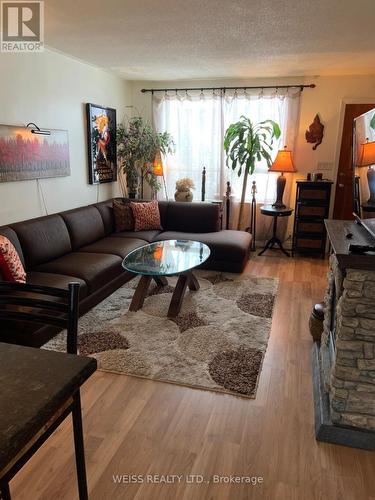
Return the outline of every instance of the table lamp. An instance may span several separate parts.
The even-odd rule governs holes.
[[[359,162],[357,165],[359,167],[368,167],[367,175],[368,185],[370,193],[370,197],[367,202],[368,205],[375,205],[375,171],[372,167],[375,163],[375,141],[370,142],[366,138],[366,143],[362,144],[361,147]]]
[[[153,164],[153,171],[154,175],[162,177],[164,186],[166,200],[168,200],[166,184],[164,174],[163,165],[160,151],[157,151],[155,155],[154,161]]]
[[[281,172],[281,174],[277,180],[277,198],[275,202],[272,206],[276,208],[286,208],[286,206],[283,202],[283,196],[285,188],[286,180],[284,176],[284,172],[296,172],[292,159],[291,151],[287,149],[286,145],[283,150],[279,150],[275,159],[272,165],[269,169],[270,172]]]

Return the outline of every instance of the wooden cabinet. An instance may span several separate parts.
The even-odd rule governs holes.
[[[326,231],[324,223],[324,219],[328,219],[330,202],[332,181],[319,181],[315,182],[305,181],[297,181],[294,228],[293,235],[293,252],[321,254],[324,258],[326,243]]]

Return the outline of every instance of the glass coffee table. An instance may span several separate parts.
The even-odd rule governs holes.
[[[153,279],[159,287],[168,285],[167,276],[179,276],[174,290],[168,312],[168,317],[176,317],[180,311],[184,295],[187,287],[191,290],[196,291],[199,289],[199,283],[192,270],[207,260],[210,255],[210,248],[205,244],[197,241],[183,240],[168,240],[148,244],[129,253],[125,258],[123,262],[123,268],[133,273],[141,276],[129,308],[130,311],[137,311],[142,307],[148,291],[149,285]]]

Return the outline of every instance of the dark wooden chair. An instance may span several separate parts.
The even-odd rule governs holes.
[[[80,284],[73,282],[68,284],[68,289],[61,289],[44,286],[0,281],[0,320],[13,321],[19,321],[51,326],[67,330],[67,352],[73,354],[77,354],[77,340],[79,307],[79,292]]]

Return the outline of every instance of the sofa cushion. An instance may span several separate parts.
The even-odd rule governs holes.
[[[175,231],[195,233],[206,233],[219,231],[220,227],[220,208],[219,204],[213,203],[169,202],[167,212],[167,225],[163,226],[164,230],[171,231]]]
[[[62,216],[67,226],[70,235],[73,251],[85,245],[87,245],[105,236],[104,223],[101,215],[97,208],[93,206],[89,206],[75,209],[61,213]]]
[[[161,226],[165,229],[167,226],[167,214],[169,203],[168,201],[163,200],[159,200],[158,203],[160,216],[161,222]]]
[[[109,282],[114,279],[122,272],[122,260],[119,256],[106,254],[79,252],[73,252],[69,254],[45,264],[38,266],[36,270],[42,272],[53,273],[72,276],[75,276],[85,281],[88,287],[88,294],[92,293]]]
[[[5,236],[11,242],[15,248],[24,267],[25,267],[25,261],[21,245],[17,235],[15,231],[9,227],[7,226],[3,226],[1,227],[0,228],[0,234],[1,236]]]
[[[122,258],[125,258],[127,254],[139,247],[143,246],[148,243],[144,240],[132,238],[125,238],[107,237],[97,241],[87,246],[82,247],[79,251],[81,252],[100,253],[117,255]]]
[[[80,300],[87,296],[87,286],[85,281],[77,277],[58,274],[32,271],[29,273],[27,273],[27,282],[28,284],[45,286],[63,289],[67,289],[70,282],[78,282],[80,285]]]
[[[211,254],[204,267],[209,267],[214,262],[236,262],[240,263],[240,268],[242,268],[248,257],[252,238],[251,234],[244,231],[226,230],[208,233],[191,233],[171,231],[164,232],[157,236],[153,241],[159,241],[176,239],[200,241],[208,245],[211,251]]]
[[[131,202],[130,205],[135,220],[135,224],[134,229],[137,232],[147,230],[162,230],[161,221],[159,207],[157,200],[150,201],[152,202],[139,203]]]
[[[22,263],[15,247],[7,237],[0,235],[0,272],[1,278],[7,281],[22,283],[26,283],[26,274]]]
[[[106,235],[109,235],[115,231],[115,225],[113,208],[112,204],[114,200],[107,200],[93,205],[99,212],[102,218]]]
[[[144,242],[150,242],[154,241],[155,238],[162,233],[160,230],[151,230],[147,231],[137,231],[139,232],[131,231],[126,231],[112,234],[111,237],[122,238],[127,238],[144,240]]]
[[[50,216],[42,217],[18,223],[12,224],[11,227],[16,233],[21,244],[23,252],[25,258],[26,270],[31,270],[41,264],[60,257],[65,254],[69,253],[72,249],[68,230],[64,221],[60,215],[56,214]]]
[[[130,203],[124,200],[113,200],[113,210],[115,222],[115,232],[129,231],[133,231],[135,227],[135,220],[133,214],[133,212],[131,208]]]
[[[113,209],[112,205],[114,200],[121,200],[127,202],[135,201],[128,198],[116,198],[108,200],[92,205],[97,208],[101,215],[103,220],[106,236],[114,232],[115,232],[115,225]],[[163,228],[167,227],[167,212],[168,206],[170,202],[163,200],[158,200],[158,203],[161,221],[161,225]],[[139,201],[142,202],[142,200]]]

